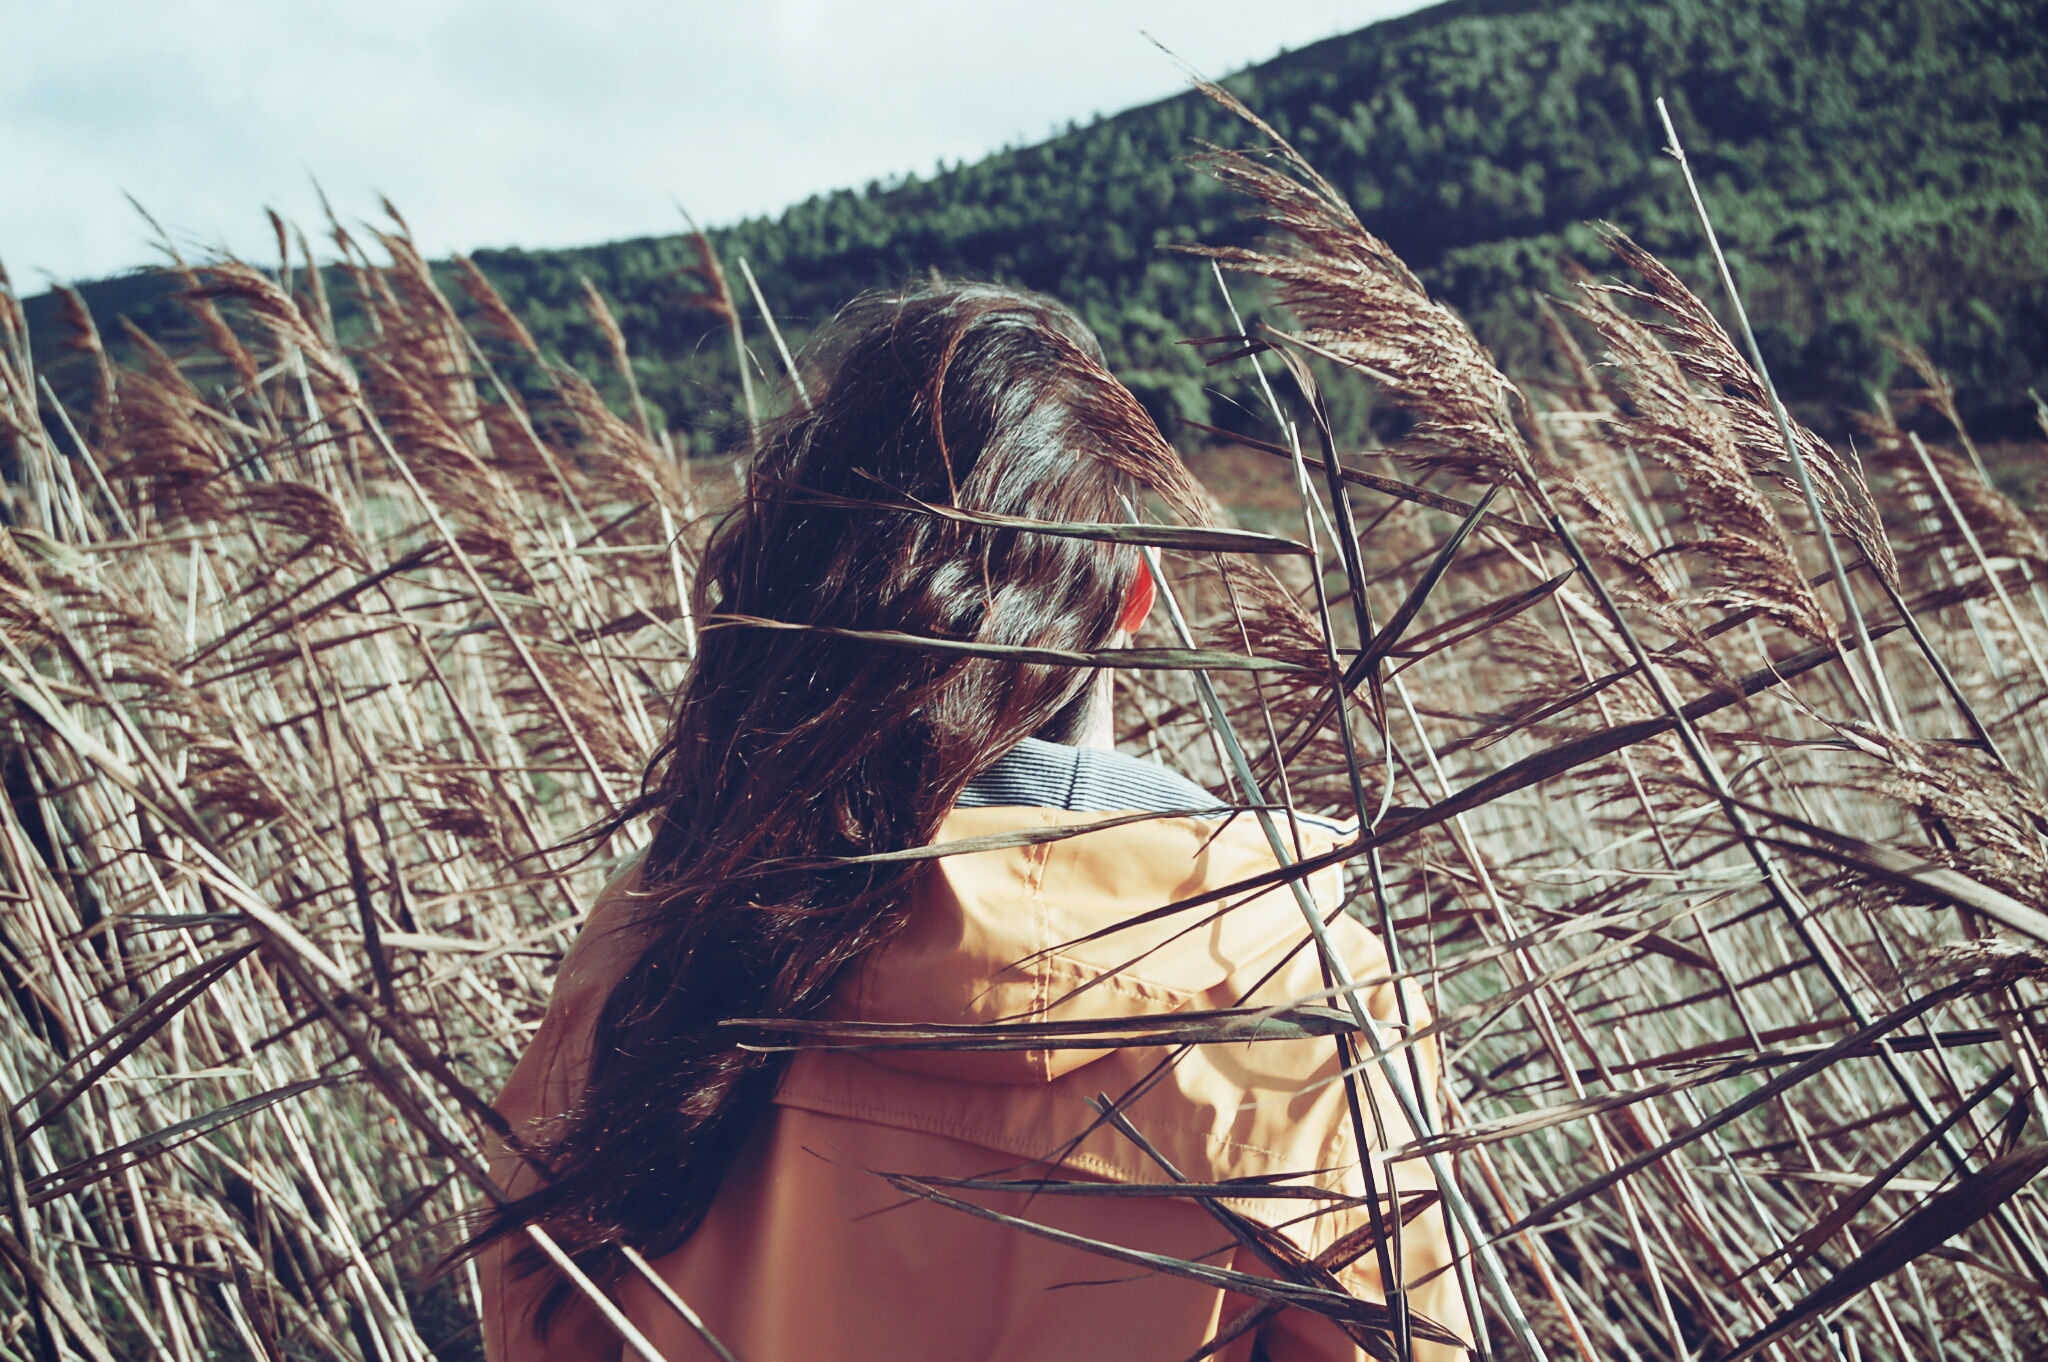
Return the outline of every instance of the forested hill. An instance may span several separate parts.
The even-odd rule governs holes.
[[[1564,257],[1603,267],[1589,222],[1613,220],[1707,288],[1703,247],[1656,121],[1654,97],[1667,98],[1778,374],[1806,400],[1857,403],[1892,372],[1875,337],[1888,330],[1922,342],[1951,371],[1980,421],[2017,426],[2029,387],[2048,384],[2048,0],[1456,0],[1273,59],[1226,82],[1308,155],[1439,295],[1463,311],[1512,366],[1536,364],[1531,290],[1565,292]],[[928,273],[996,278],[1047,290],[1079,308],[1101,335],[1114,365],[1157,411],[1228,420],[1194,355],[1175,341],[1222,330],[1217,294],[1200,263],[1161,248],[1175,242],[1244,240],[1243,206],[1187,162],[1202,142],[1245,143],[1248,130],[1192,91],[932,176],[826,195],[712,235],[728,267],[748,258],[777,314],[798,333],[862,289]],[[597,377],[607,374],[602,338],[583,312],[579,276],[591,277],[620,315],[647,399],[700,451],[730,439],[735,401],[731,348],[711,341],[711,317],[679,305],[695,255],[687,238],[670,236],[564,251],[481,251],[475,258],[551,348]]]

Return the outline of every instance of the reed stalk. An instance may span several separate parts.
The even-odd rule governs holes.
[[[1256,288],[1273,327],[1214,339],[1260,392],[1271,427],[1235,452],[1288,474],[1205,516],[1140,505],[1125,525],[1002,523],[969,505],[921,508],[978,535],[1055,534],[1142,546],[1167,605],[1133,649],[1030,659],[1114,668],[1126,748],[1178,765],[1259,822],[1277,865],[1258,881],[1144,915],[1202,921],[1256,888],[1289,887],[1328,988],[1267,1018],[1331,1037],[1375,1187],[1419,1159],[1449,1214],[1476,1345],[1489,1356],[2014,1358],[2044,1327],[2040,1012],[2048,969],[2048,662],[2006,571],[2038,584],[2048,543],[1984,478],[1941,381],[1887,398],[1945,413],[1952,435],[1903,434],[1886,408],[1865,467],[1793,419],[1765,373],[1724,260],[1734,337],[1646,251],[1614,238],[1626,277],[1552,309],[1564,382],[1514,381],[1293,149],[1209,158],[1267,221],[1264,242],[1209,253]],[[317,261],[273,276],[230,262],[192,268],[190,341],[108,340],[77,303],[78,350],[34,357],[14,295],[0,290],[0,432],[11,471],[0,567],[0,1075],[13,1123],[1,1134],[0,1357],[452,1358],[477,1356],[475,1275],[433,1269],[495,1192],[481,1166],[494,1092],[540,1022],[554,967],[602,885],[646,840],[637,826],[581,856],[559,850],[637,780],[698,649],[692,602],[705,527],[735,480],[685,477],[637,400],[622,418],[582,376],[547,365],[480,271],[458,261],[465,323],[399,227],[362,243],[336,228],[350,299],[330,300]],[[1289,1268],[1259,1306],[1372,1319],[1385,1356],[1413,1355],[1431,1325]],[[1340,860],[1352,866],[1346,907],[1385,940],[1386,978],[1358,978],[1333,951],[1303,877]],[[1323,397],[1356,382],[1412,422],[1392,447],[1346,448]],[[1242,1017],[1179,1016],[1099,1044],[1243,1044]],[[738,312],[707,240],[699,274],[732,338],[750,426],[758,419]],[[1336,852],[1304,856],[1289,829],[1306,813],[1355,825]],[[740,261],[799,407],[801,367]],[[1399,1210],[1370,1250],[1381,1282],[1399,1277]],[[904,1192],[970,1208],[974,1192],[901,1172]],[[710,1342],[720,1302],[666,1302]],[[1403,1024],[1376,1024],[1360,993],[1390,984]],[[1144,1195],[1216,1198],[1166,1171]],[[1415,1139],[1387,1151],[1388,1120],[1380,1080]],[[962,650],[962,641],[887,635],[875,647]]]

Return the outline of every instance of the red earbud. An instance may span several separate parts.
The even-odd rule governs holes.
[[[1135,634],[1149,616],[1156,599],[1156,584],[1146,561],[1141,556],[1137,575],[1133,582],[1118,620],[1118,629],[1127,634]]]

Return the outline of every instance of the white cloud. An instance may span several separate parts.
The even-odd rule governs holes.
[[[41,273],[84,279],[155,259],[146,228],[121,197],[133,193],[188,249],[228,248],[262,261],[273,253],[262,209],[273,206],[311,230],[321,221],[309,180],[316,175],[345,218],[370,216],[387,193],[433,252],[497,245],[572,245],[675,230],[674,199],[711,224],[772,212],[815,193],[962,160],[1182,89],[1180,69],[1140,34],[1146,32],[1212,75],[1417,7],[1414,0],[1297,0],[1257,7],[1235,0],[1034,0],[1030,5],[799,0],[664,4],[648,0],[361,0],[346,6],[271,0],[76,0],[32,6],[18,1],[0,21],[11,77],[0,89],[0,254],[22,289],[37,290]]]

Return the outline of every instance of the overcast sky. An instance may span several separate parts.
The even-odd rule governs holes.
[[[273,206],[313,232],[320,220],[311,182],[316,176],[344,218],[368,217],[387,193],[433,253],[501,245],[576,245],[677,230],[677,200],[710,226],[772,212],[815,193],[968,158],[1184,89],[1181,69],[1142,35],[1150,33],[1191,66],[1213,76],[1419,6],[1415,0],[759,0],[362,0],[347,4],[277,0],[14,0],[0,7],[0,43],[9,51],[0,103],[0,256],[23,293],[159,260],[146,227],[122,197],[132,193],[191,251],[226,248],[261,262],[275,254],[262,209]]]

